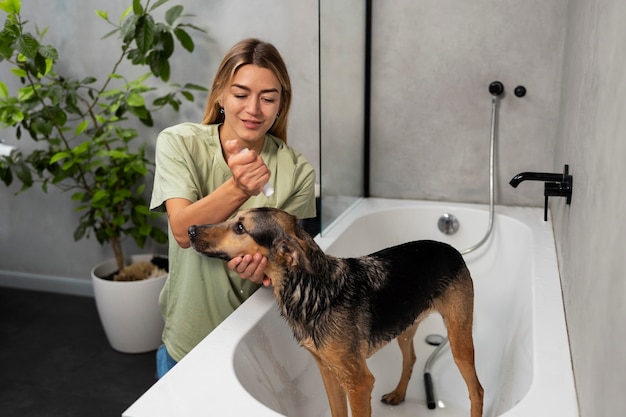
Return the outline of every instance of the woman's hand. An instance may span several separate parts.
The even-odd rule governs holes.
[[[233,175],[233,179],[237,187],[249,196],[257,195],[261,192],[263,187],[268,181],[271,174],[269,169],[265,164],[262,158],[255,151],[241,152],[237,140],[230,140],[223,145],[228,156],[227,161],[229,167]]]
[[[248,254],[242,257],[237,257],[230,260],[227,265],[231,269],[239,274],[242,279],[247,279],[257,284],[261,284],[268,287],[271,283],[271,280],[265,274],[265,269],[267,265],[267,258],[259,253],[252,255]]]

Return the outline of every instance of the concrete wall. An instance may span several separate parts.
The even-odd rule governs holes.
[[[373,196],[488,203],[491,96],[487,88],[494,79],[504,82],[506,92],[500,103],[497,151],[497,199],[499,203],[519,205],[543,205],[543,191],[538,184],[525,184],[514,190],[507,182],[519,171],[563,171],[553,161],[558,112],[567,1],[517,0],[482,0],[469,2],[456,0],[401,0],[392,2],[374,1],[373,14],[372,159],[371,168]],[[512,92],[517,85],[524,85],[528,92],[525,98],[517,98]]]
[[[626,243],[626,222],[622,214],[626,206],[626,190],[624,186],[626,149],[626,51],[623,41],[626,37],[626,3],[621,0],[570,0],[569,5],[561,101],[554,162],[555,166],[570,163],[574,177],[574,191],[571,208],[556,200],[552,207],[569,333],[581,413],[583,417],[602,416],[622,416],[626,407],[624,389],[626,385],[626,358],[623,347],[626,340],[626,274],[623,267]]]

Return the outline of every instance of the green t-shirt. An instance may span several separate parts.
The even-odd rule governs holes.
[[[169,276],[161,293],[159,302],[165,321],[163,340],[170,355],[178,362],[260,286],[242,278],[228,268],[225,261],[200,255],[191,248],[183,249],[175,242],[170,228],[169,233]],[[208,195],[232,176],[231,172],[223,156],[219,138],[218,125],[184,123],[163,130],[158,136],[156,148],[156,170],[151,202],[151,210],[165,213],[165,201],[171,198],[184,198],[194,202]],[[301,219],[315,217],[314,170],[301,154],[290,148],[282,140],[267,134],[261,156],[271,172],[270,182],[276,192],[269,198],[262,193],[249,199],[241,208],[269,206],[283,209]]]

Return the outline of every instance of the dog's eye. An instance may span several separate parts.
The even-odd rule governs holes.
[[[233,229],[236,234],[244,234],[246,231],[244,226],[241,222],[237,222],[234,226]]]

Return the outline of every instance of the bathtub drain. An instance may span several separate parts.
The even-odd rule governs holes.
[[[449,213],[445,213],[439,218],[438,223],[438,229],[444,234],[449,235],[453,235],[458,231],[459,227],[459,221],[454,215]]]

